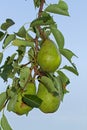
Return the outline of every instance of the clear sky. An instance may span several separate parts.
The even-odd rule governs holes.
[[[87,70],[87,61],[85,60],[87,51],[87,44],[86,46],[87,38],[87,0],[65,0],[68,4],[69,7],[70,17],[59,16],[55,15],[55,17],[54,17],[57,22],[59,28],[62,32],[64,34],[65,40],[65,47],[66,47],[72,50],[79,58],[73,58],[73,60],[76,64],[79,72],[79,76],[78,77],[72,74],[67,72],[67,73],[70,78],[71,82],[68,86],[68,90],[71,92],[65,96],[64,100],[59,109],[56,113],[52,114],[44,114],[38,110],[36,109],[35,109],[29,113],[28,117],[24,116],[20,117],[13,113],[10,113],[6,112],[6,115],[10,123],[13,128],[13,130],[20,130],[18,129],[25,130],[53,130],[58,130],[56,129],[63,130],[83,130],[87,129],[87,78],[87,74],[86,76]],[[28,1],[22,0],[0,0],[0,24],[5,21],[6,18],[11,18],[15,21],[16,25],[12,28],[13,30],[14,31],[20,28],[23,24],[27,22],[31,22],[32,19],[36,17],[36,13],[35,12],[32,4],[32,0],[26,0]],[[5,88],[3,81],[0,78],[0,91],[4,90]],[[59,0],[47,0],[49,3],[53,1],[54,3],[58,1]]]

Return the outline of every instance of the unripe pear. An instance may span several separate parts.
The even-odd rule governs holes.
[[[59,107],[60,103],[60,99],[59,96],[56,95],[56,96],[49,92],[48,91],[46,87],[42,84],[40,83],[38,87],[37,97],[38,96],[41,100],[42,98],[42,102],[39,108],[43,113],[51,113],[56,112]]]
[[[37,61],[43,71],[49,72],[53,72],[56,71],[56,70],[59,66],[61,62],[61,56],[59,51],[55,44],[52,40],[48,39],[46,39],[42,45],[39,52],[38,51]]]
[[[19,115],[27,114],[27,113],[33,109],[31,108],[33,107],[29,106],[22,101],[22,98],[24,94],[29,94],[33,95],[36,94],[36,87],[34,83],[28,83],[23,93],[18,93],[17,101],[14,108],[14,112]]]

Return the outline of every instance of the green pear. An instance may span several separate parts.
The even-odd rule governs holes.
[[[42,45],[39,52],[38,51],[37,61],[43,71],[50,72],[54,72],[59,66],[61,62],[61,56],[59,51],[55,44],[52,40],[48,39],[46,39]]]
[[[26,114],[33,109],[31,106],[29,106],[22,101],[22,98],[24,94],[29,94],[33,95],[36,94],[36,87],[34,83],[28,83],[23,93],[19,92],[21,93],[18,93],[18,95],[16,103],[14,107],[14,110],[13,110],[16,114],[21,115]]]
[[[56,112],[59,107],[60,103],[60,99],[59,96],[56,96],[49,92],[48,91],[46,87],[42,84],[40,83],[38,87],[37,97],[38,96],[41,100],[42,98],[42,102],[39,108],[42,112],[47,113],[52,113]]]

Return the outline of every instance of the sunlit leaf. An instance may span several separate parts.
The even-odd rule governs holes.
[[[6,30],[11,26],[15,24],[13,20],[11,19],[6,19],[6,22],[1,25],[1,29],[4,30]]]
[[[23,99],[22,97],[23,102],[32,107],[36,107],[37,108],[41,105],[42,101],[42,100],[35,95],[24,95]]]
[[[1,126],[3,129],[4,130],[12,130],[11,126],[9,124],[5,115],[3,113],[3,115],[1,119]]]

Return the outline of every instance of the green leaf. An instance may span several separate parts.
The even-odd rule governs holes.
[[[79,74],[76,68],[69,66],[65,65],[62,69],[65,69],[73,73],[78,76]]]
[[[10,111],[14,111],[14,107],[16,102],[17,102],[17,96],[19,95],[15,94],[9,101],[7,106],[7,110]]]
[[[57,72],[59,75],[62,81],[64,89],[70,82],[69,78],[62,72],[63,71],[58,70]]]
[[[1,125],[3,129],[4,130],[12,130],[11,126],[9,124],[5,115],[3,114],[2,118],[1,119]]]
[[[3,49],[7,47],[10,43],[11,42],[16,38],[15,35],[16,34],[10,34],[9,36],[8,34],[3,43]]]
[[[33,47],[34,46],[34,42],[31,42],[26,40],[18,39],[18,38],[14,40],[13,41],[12,45],[17,46],[28,46]]]
[[[59,8],[63,9],[64,10],[68,10],[68,6],[67,3],[62,0],[60,0],[58,4]]]
[[[3,81],[7,81],[8,77],[9,78],[11,72],[12,74],[13,66],[14,58],[16,54],[15,52],[11,57],[9,55],[7,58],[3,66],[0,67],[0,76],[5,80]]]
[[[27,33],[26,34],[25,40],[26,39],[28,41],[33,42],[34,41],[31,35]]]
[[[6,22],[1,25],[1,29],[4,30],[6,30],[11,26],[15,24],[13,20],[9,19],[6,19]]]
[[[61,101],[63,100],[64,93],[63,92],[62,84],[61,80],[59,76],[57,77],[53,76],[54,84],[58,91],[59,96]]]
[[[23,60],[26,50],[26,46],[19,46],[17,52],[18,52],[18,56],[17,60],[19,63]]]
[[[30,71],[29,67],[24,66],[26,67],[21,68],[20,73],[20,86],[23,87],[24,87],[29,78],[30,74]]]
[[[58,48],[63,48],[64,46],[64,37],[62,33],[58,30],[56,26],[52,25],[54,26],[50,26],[52,33],[58,45]]]
[[[32,107],[36,107],[37,108],[41,105],[42,101],[42,100],[35,95],[24,95],[23,99],[22,97],[23,102]]]
[[[35,56],[34,52],[34,48],[30,48],[28,52],[28,54],[30,61],[33,61],[34,59],[34,54]]]
[[[41,79],[38,80],[48,89],[48,91],[56,95],[58,95],[58,92],[54,85],[54,84],[51,78],[50,78],[46,76],[42,76]]]
[[[0,53],[0,64],[1,64],[3,57],[3,53],[1,51]]]
[[[37,7],[38,8],[40,6],[41,0],[33,0],[34,2],[35,9]]]
[[[6,34],[7,33],[3,33],[1,30],[0,33],[0,41],[2,41]]]
[[[6,92],[2,92],[0,95],[0,111],[1,111],[3,107],[6,100]]]
[[[65,10],[65,8],[62,4],[62,6],[59,4],[51,4],[44,10],[51,13],[58,14],[62,15],[69,16],[69,13],[67,7]]]
[[[24,38],[26,37],[26,34],[27,32],[24,26],[22,26],[16,34],[18,36]]]
[[[60,53],[65,57],[66,57],[67,60],[73,65],[72,61],[71,60],[73,56],[77,57],[71,50],[67,49],[63,49],[65,48],[61,49],[60,48]]]
[[[53,18],[49,15],[47,14],[44,15],[44,14],[39,18],[38,18],[33,21],[32,21],[30,26],[32,27],[39,26],[49,25],[54,24]]]

